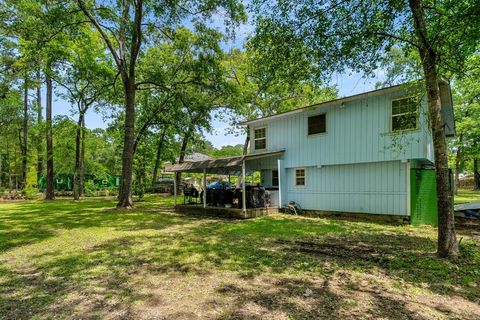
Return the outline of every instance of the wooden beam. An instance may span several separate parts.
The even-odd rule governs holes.
[[[282,206],[282,183],[284,178],[282,175],[282,165],[281,159],[278,159],[277,161],[278,179],[278,207],[281,208]]]
[[[242,163],[242,209],[245,214],[246,214],[246,173],[245,160],[243,160]]]
[[[176,206],[177,202],[177,173],[175,173],[174,178],[174,206]]]
[[[204,189],[203,196],[203,207],[206,208],[207,206],[207,190],[206,173],[206,169],[203,169],[203,191]]]

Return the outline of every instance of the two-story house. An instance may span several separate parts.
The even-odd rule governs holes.
[[[433,165],[434,157],[432,140],[429,125],[425,90],[417,83],[390,87],[322,103],[246,122],[251,139],[250,155],[284,151],[277,159],[258,159],[256,167],[261,169],[262,184],[267,187],[278,188],[278,201],[281,206],[292,200],[300,204],[303,208],[313,210],[396,215],[404,216],[429,214],[425,210],[436,211],[436,197]],[[440,85],[446,136],[454,135],[453,108],[449,84],[443,80]]]
[[[242,212],[247,213],[248,203],[246,185],[250,176],[250,183],[254,183],[253,172],[260,172],[261,184],[271,192],[271,205],[281,207],[293,200],[305,209],[320,211],[382,214],[409,217],[413,223],[437,223],[436,195],[433,145],[428,120],[426,95],[421,83],[415,82],[381,89],[314,105],[245,122],[250,138],[250,153],[244,156],[216,159],[172,165],[168,170],[172,172],[204,173],[202,190],[208,192],[206,184],[207,174],[240,175],[242,180],[242,199],[236,203],[242,207]],[[443,80],[439,83],[446,136],[454,135],[453,107],[449,83]],[[214,206],[229,206],[235,203],[227,203],[222,195],[222,199],[211,201]],[[211,205],[204,196],[203,209]]]

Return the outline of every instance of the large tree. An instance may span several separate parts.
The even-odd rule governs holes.
[[[0,156],[1,160],[0,167],[0,185],[2,185],[2,180],[4,171],[8,182],[4,184],[7,184],[10,190],[18,188],[18,177],[22,174],[15,174],[22,169],[18,168],[15,155],[22,152],[21,145],[14,142],[18,140],[19,132],[21,132],[23,117],[23,112],[22,95],[20,90],[11,89],[0,96]]]
[[[0,5],[0,14],[8,16],[8,19],[3,19],[1,28],[8,39],[14,39],[13,43],[17,46],[14,51],[16,59],[11,72],[24,78],[28,77],[33,80],[33,71],[40,71],[44,75],[46,87],[46,108],[45,137],[47,149],[47,178],[46,199],[54,199],[53,141],[52,120],[52,111],[54,96],[54,85],[52,80],[58,67],[58,62],[65,59],[66,48],[70,45],[69,41],[71,33],[75,31],[75,27],[83,22],[72,16],[76,15],[70,9],[71,3],[58,1],[44,0],[39,1],[17,0],[5,0]],[[23,147],[23,153],[28,152]],[[40,80],[38,73],[35,77]],[[72,12],[71,16],[65,12]],[[41,105],[38,100],[37,105]],[[33,85],[35,82],[30,80]]]
[[[460,185],[459,180],[459,173],[468,168],[473,171],[474,179],[474,190],[480,190],[480,175],[478,165],[480,157],[480,129],[478,126],[478,121],[480,117],[480,53],[476,53],[468,59],[468,71],[464,74],[454,78],[453,96],[454,100],[455,114],[457,137],[451,144],[455,155],[454,161],[457,187]],[[466,163],[472,164],[471,169]]]
[[[78,114],[75,144],[74,179],[73,194],[75,200],[78,200],[83,195],[85,151],[85,115],[90,108],[96,104],[99,105],[109,99],[114,84],[112,80],[114,76],[110,61],[106,55],[104,44],[96,33],[91,32],[90,28],[79,28],[79,29],[69,48],[68,58],[63,63],[62,70],[54,80],[66,91],[61,95],[74,105],[74,111]]]
[[[442,257],[458,255],[458,245],[455,233],[452,199],[449,183],[447,148],[444,131],[439,90],[439,77],[446,70],[457,73],[463,72],[466,58],[479,47],[480,6],[478,1],[456,1],[402,0],[398,1],[364,0],[355,1],[327,0],[315,2],[307,0],[293,1],[279,0],[277,1],[255,1],[257,10],[257,34],[254,44],[268,55],[272,64],[280,64],[306,56],[315,61],[317,68],[316,76],[325,77],[336,71],[344,72],[347,68],[372,74],[379,66],[380,62],[388,58],[388,51],[393,47],[398,46],[408,51],[412,49],[417,51],[421,61],[427,96],[429,115],[433,140],[436,172],[439,223],[438,232],[438,254]]]
[[[135,112],[137,88],[137,68],[138,60],[149,41],[148,37],[149,33],[144,32],[147,27],[151,30],[159,30],[156,36],[168,36],[168,32],[173,29],[176,25],[190,21],[197,25],[203,23],[205,19],[223,9],[230,22],[235,22],[245,18],[243,6],[235,0],[201,1],[195,0],[189,0],[177,2],[165,1],[121,0],[123,1],[97,3],[92,1],[76,0],[78,6],[85,16],[100,34],[105,42],[114,60],[123,85],[124,105],[125,114],[124,127],[122,178],[118,206],[128,208],[133,206],[131,194],[135,131]]]
[[[322,81],[312,76],[315,66],[307,59],[300,59],[293,63],[289,63],[283,66],[273,65],[268,62],[269,56],[263,54],[263,50],[256,49],[253,42],[247,42],[245,50],[235,49],[229,52],[224,62],[228,82],[232,92],[229,96],[226,104],[233,112],[229,118],[233,128],[244,121],[266,116],[298,108],[310,104],[335,99],[337,95],[337,88],[329,86],[324,86]],[[249,141],[248,131],[242,152],[246,154]]]

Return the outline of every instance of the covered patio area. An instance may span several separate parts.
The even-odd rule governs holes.
[[[183,189],[184,197],[183,204],[178,198],[177,178],[175,180],[174,195],[175,209],[179,212],[232,217],[239,218],[252,218],[278,211],[281,196],[280,170],[284,150],[258,153],[243,156],[233,157],[175,164],[166,167],[165,171],[177,174],[182,173],[191,173],[202,174],[200,190],[187,186]],[[207,186],[207,175],[217,175],[228,176],[228,183],[219,183],[220,187]],[[186,197],[190,197],[194,194],[200,197],[201,202],[185,201]],[[260,172],[260,180],[254,181],[254,172]],[[236,184],[230,183],[230,177],[236,177]],[[276,172],[276,178],[272,178],[272,172]]]

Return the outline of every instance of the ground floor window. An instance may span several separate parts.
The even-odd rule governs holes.
[[[272,170],[272,187],[278,187],[279,185],[278,170]]]
[[[305,168],[298,168],[296,169],[295,170],[295,186],[305,186],[306,184],[306,172]]]

